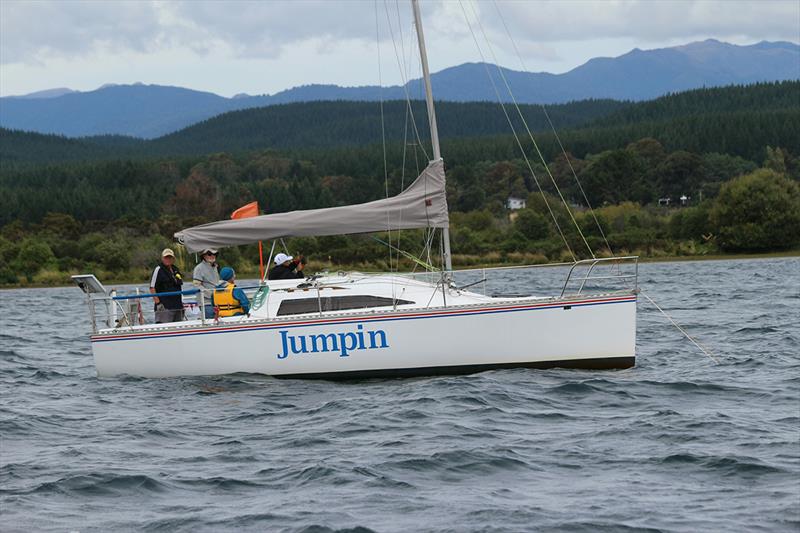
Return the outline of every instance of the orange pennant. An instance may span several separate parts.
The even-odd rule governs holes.
[[[246,218],[252,217],[259,216],[259,210],[257,200],[241,207],[234,211],[231,215],[231,219],[235,219]]]

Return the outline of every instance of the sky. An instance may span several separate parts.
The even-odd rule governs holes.
[[[409,1],[401,0],[232,0],[223,2],[207,0],[0,0],[0,97],[59,87],[90,91],[108,83],[141,83],[180,86],[231,96],[238,93],[269,94],[302,84],[329,83],[346,86],[400,83],[421,74]],[[750,44],[764,40],[800,42],[800,0],[421,0],[422,17],[431,71],[481,59],[471,32],[482,42],[484,57],[511,69],[563,73],[595,57],[615,57],[636,48],[653,49],[712,38],[737,44]]]

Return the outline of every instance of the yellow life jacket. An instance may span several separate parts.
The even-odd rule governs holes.
[[[239,314],[244,314],[244,310],[239,301],[233,296],[234,284],[228,283],[225,288],[219,289],[215,289],[213,296],[213,302],[215,307],[218,308],[220,317],[227,317]]]

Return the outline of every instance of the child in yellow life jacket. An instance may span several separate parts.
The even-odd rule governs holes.
[[[214,291],[212,299],[214,307],[218,309],[220,317],[225,317],[243,315],[249,314],[250,306],[249,300],[243,290],[235,287],[235,271],[229,267],[225,267],[220,270],[219,274],[221,281]]]

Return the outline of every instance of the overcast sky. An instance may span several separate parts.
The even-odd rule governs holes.
[[[230,96],[242,92],[253,94],[271,93],[300,84],[331,83],[342,85],[378,84],[380,51],[380,77],[385,86],[420,74],[409,4],[406,0],[335,0],[257,1],[0,0],[0,96],[19,94],[56,87],[90,90],[106,83],[142,83],[183,86]],[[740,44],[777,40],[800,41],[800,0],[496,0],[431,0],[422,2],[423,21],[432,71],[480,59],[465,19],[465,11],[480,39],[479,20],[502,65],[519,70],[521,66],[503,26],[504,19],[530,71],[565,72],[596,56],[618,56],[636,47],[650,49],[712,38]]]

